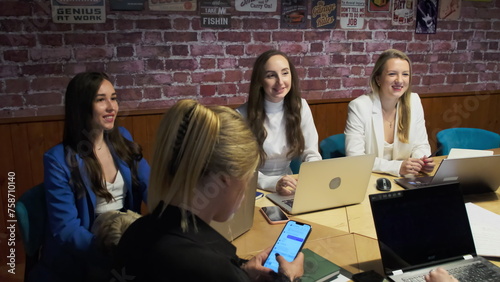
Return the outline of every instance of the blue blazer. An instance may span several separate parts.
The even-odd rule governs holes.
[[[99,252],[94,245],[95,236],[90,231],[95,218],[96,196],[92,189],[82,158],[76,154],[77,163],[86,189],[86,194],[78,199],[70,182],[71,176],[71,171],[64,152],[63,144],[58,144],[44,154],[44,183],[46,190],[46,198],[48,218],[47,234],[44,243],[41,261],[45,267],[77,276],[72,281],[77,281],[80,272],[87,272],[80,267],[90,260],[98,260]],[[147,186],[149,181],[150,167],[144,158],[139,162],[137,170],[137,177],[140,183],[139,191],[132,191],[132,183],[131,170],[123,160],[119,159],[114,150],[110,147],[115,162],[123,177],[126,190],[125,208],[140,213],[141,202],[147,200]],[[120,132],[127,140],[133,140],[130,134],[125,128],[119,127]]]

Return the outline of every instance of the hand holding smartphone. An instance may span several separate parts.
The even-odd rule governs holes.
[[[290,220],[286,224],[277,240],[272,249],[268,257],[264,263],[264,266],[269,268],[278,273],[279,264],[276,259],[276,254],[283,256],[286,260],[290,262],[294,260],[304,245],[311,231],[311,227],[310,225]]]
[[[260,210],[263,215],[270,225],[271,224],[278,224],[287,222],[289,219],[287,215],[277,206],[268,206],[266,207],[261,207]]]

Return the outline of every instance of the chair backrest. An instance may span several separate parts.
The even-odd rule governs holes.
[[[20,196],[15,207],[16,214],[24,247],[27,257],[38,258],[40,248],[41,248],[44,236],[46,223],[46,207],[44,185],[42,183],[30,189]]]
[[[342,134],[336,134],[328,137],[324,139],[320,142],[320,148],[321,154],[323,159],[335,158],[340,157],[344,157],[346,156],[345,145],[345,134],[341,133]]]
[[[437,147],[440,148],[436,155],[448,155],[452,148],[471,149],[476,149],[480,150],[496,148],[500,147],[500,135],[494,132],[482,129],[474,128],[448,128],[450,129],[445,129],[437,133]]]

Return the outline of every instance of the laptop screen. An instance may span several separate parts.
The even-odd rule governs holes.
[[[466,254],[475,255],[475,248],[464,202],[458,183],[451,183],[410,190],[396,191],[387,193],[373,194],[369,196],[383,264],[386,274],[390,274],[396,270],[407,270],[459,258]]]

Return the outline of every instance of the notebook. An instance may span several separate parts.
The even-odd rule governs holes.
[[[290,214],[297,214],[327,209],[361,203],[365,197],[375,158],[375,154],[365,155],[335,158],[309,162],[303,162],[301,165],[296,192],[294,195],[282,196],[276,193],[270,193],[265,196]]]
[[[390,192],[369,195],[372,213],[379,244],[382,261],[385,273],[391,281],[413,281],[411,280],[403,280],[413,277],[421,278],[431,270],[439,266],[446,269],[460,281],[467,281],[466,277],[454,272],[454,268],[469,265],[475,269],[485,269],[488,277],[492,277],[493,281],[500,281],[500,268],[481,257],[477,256],[466,209],[458,182],[430,186],[425,188]],[[471,281],[491,281],[477,278]],[[476,267],[480,264],[485,267]]]
[[[216,230],[228,240],[232,241],[240,236],[246,232],[252,227],[253,223],[255,208],[256,195],[257,181],[257,171],[251,179],[245,192],[245,197],[242,202],[240,207],[231,219],[225,222],[219,222],[211,221],[210,226]]]
[[[429,185],[450,182],[459,182],[463,194],[472,194],[490,192],[494,192],[499,188],[500,184],[500,155],[493,155],[491,156],[485,156],[468,158],[444,159],[438,168],[434,176],[429,176],[410,178],[401,178],[395,179],[395,182],[406,189],[411,189]]]

